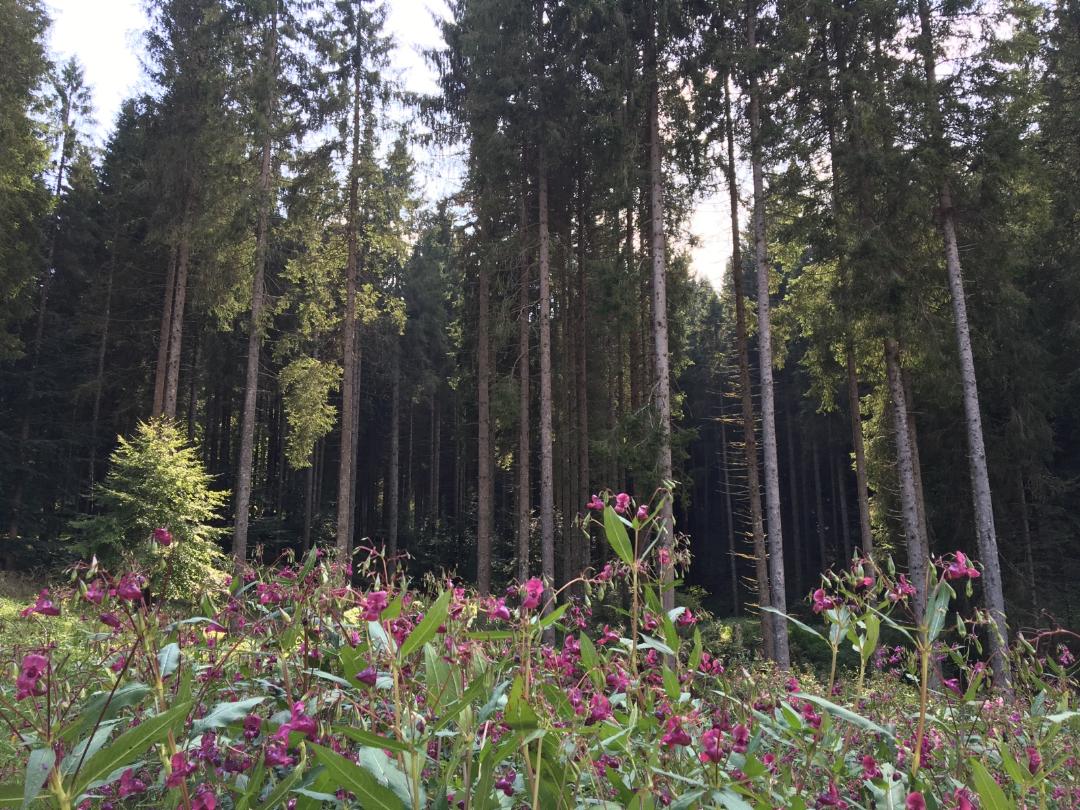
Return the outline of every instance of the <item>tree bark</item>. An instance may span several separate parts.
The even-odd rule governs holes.
[[[553,433],[551,347],[551,310],[547,169],[542,150],[538,163],[538,215],[539,325],[540,377],[540,517],[541,547],[541,571],[546,587],[551,587],[555,578],[554,531]]]
[[[812,457],[815,504],[815,520],[818,545],[818,566],[823,572],[828,566],[828,561],[824,515],[823,489],[821,480],[819,446],[816,440],[812,444]]]
[[[236,489],[233,546],[233,555],[238,566],[246,560],[252,481],[252,463],[263,322],[265,271],[268,250],[270,209],[272,201],[272,123],[275,119],[277,59],[277,9],[275,3],[271,16],[265,59],[267,87],[265,132],[262,147],[258,185],[258,207],[253,277],[252,281],[246,374],[241,419],[240,455]]]
[[[902,518],[908,549],[908,568],[916,593],[913,599],[913,611],[917,625],[921,624],[925,615],[928,591],[928,562],[919,522],[912,450],[908,422],[908,410],[901,376],[899,350],[896,341],[890,338],[885,340],[884,350],[897,454],[897,464],[900,488]]]
[[[577,462],[578,484],[576,493],[578,502],[574,511],[580,514],[589,498],[590,490],[589,416],[588,411],[588,327],[587,308],[588,294],[585,264],[588,248],[589,227],[586,216],[587,205],[582,190],[578,213],[578,239],[576,308],[577,336],[575,349],[576,357],[575,369],[576,379],[578,454]],[[577,538],[579,552],[576,556],[576,570],[572,572],[576,577],[591,567],[591,537],[587,530],[580,532]],[[583,589],[578,588],[576,592],[583,595]]]
[[[347,223],[346,299],[342,338],[343,353],[342,403],[336,527],[336,547],[339,557],[346,558],[351,555],[352,539],[354,476],[354,437],[358,395],[356,388],[356,354],[358,266],[360,127],[361,99],[361,80],[358,70],[353,77],[352,102],[352,147],[349,184]]]
[[[845,350],[847,377],[847,393],[850,416],[859,513],[860,543],[863,555],[868,559],[872,557],[874,548],[870,517],[866,462],[856,361],[853,347],[849,342]]]
[[[478,507],[477,530],[477,583],[479,592],[483,595],[490,593],[491,575],[491,552],[494,511],[493,470],[490,411],[491,354],[489,329],[490,307],[489,275],[486,257],[481,257],[478,274],[477,380],[478,384]]]
[[[98,345],[93,403],[91,421],[88,470],[89,476],[87,494],[91,510],[94,503],[96,481],[97,441],[104,386],[104,376],[111,320],[111,307],[119,228],[114,229],[107,272],[105,300],[102,315],[102,327]]]
[[[528,253],[525,248],[528,223],[525,193],[523,188],[521,206],[521,231],[523,246],[520,257],[518,329],[519,414],[518,423],[517,494],[517,576],[519,582],[525,582],[529,575],[530,553],[531,498],[530,465],[531,461],[530,422],[530,279]]]
[[[772,344],[769,285],[769,260],[767,252],[762,149],[760,131],[761,101],[756,75],[751,72],[749,110],[754,204],[753,213],[756,268],[757,272],[758,336],[764,478],[768,526],[769,569],[773,607],[780,612],[786,612],[785,580],[775,417]],[[790,667],[787,624],[779,620],[773,627],[777,665],[783,671]],[[748,47],[753,52],[756,48],[756,0],[752,0],[748,24]]]
[[[772,603],[769,578],[758,462],[755,419],[752,396],[743,276],[738,209],[739,205],[734,152],[734,128],[731,106],[729,79],[726,75],[724,88],[725,131],[727,150],[726,175],[728,188],[732,238],[732,287],[736,313],[736,342],[738,358],[745,459],[759,608],[771,607]],[[760,618],[766,656],[775,660],[776,654],[774,645],[776,617],[766,611],[761,611]]]
[[[177,263],[174,287],[174,294],[169,325],[168,348],[162,412],[167,419],[174,420],[176,416],[181,357],[182,340],[188,277],[191,252],[194,209],[194,189],[190,186],[187,192],[181,223],[177,251]]]
[[[400,467],[400,389],[401,385],[400,356],[400,347],[397,338],[391,350],[391,414],[389,468],[387,476],[387,541],[386,552],[390,565],[394,566],[398,550]]]
[[[925,72],[930,136],[943,168],[938,203],[939,223],[944,243],[947,274],[951,297],[960,366],[978,549],[983,568],[982,588],[985,606],[995,625],[996,632],[990,633],[990,661],[995,674],[1004,686],[1009,687],[1011,678],[1008,656],[1008,633],[997,539],[981,418],[981,412],[955,222],[952,194],[945,163],[947,147],[937,95],[936,68],[930,4],[928,0],[919,0],[920,42]]]
[[[666,284],[666,243],[663,194],[663,176],[659,122],[659,91],[655,50],[656,44],[653,40],[651,89],[649,104],[649,148],[652,284],[653,337],[655,360],[655,401],[660,434],[658,469],[661,486],[672,487],[671,404]],[[663,501],[660,525],[662,534],[660,541],[662,547],[670,548],[674,542],[674,522],[672,496],[670,491]],[[665,610],[674,609],[673,568],[670,561],[661,569],[662,605]]]
[[[791,554],[794,564],[794,593],[799,594],[803,592],[804,551],[799,521],[800,515],[798,495],[797,469],[794,434],[794,424],[796,417],[796,408],[792,400],[795,393],[795,387],[793,383],[788,386],[792,397],[788,397],[785,422],[785,436],[787,448],[788,475],[791,521],[790,525],[792,541]]]
[[[177,263],[177,247],[174,242],[170,247],[168,265],[166,276],[162,315],[159,336],[152,410],[152,416],[158,417],[164,413],[165,384],[168,361],[169,343],[175,290]]]
[[[721,432],[721,465],[724,500],[727,549],[731,587],[731,594],[732,614],[738,616],[741,611],[741,606],[735,534],[735,516],[732,502],[728,454],[728,443],[725,414],[721,412],[720,424]]]

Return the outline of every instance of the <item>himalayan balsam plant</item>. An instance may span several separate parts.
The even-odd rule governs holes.
[[[660,571],[685,566],[685,550],[658,534],[657,515],[667,491],[641,504],[623,493],[597,495],[587,506],[610,551],[598,568],[559,588],[533,577],[494,596],[477,596],[448,574],[411,582],[405,560],[385,560],[376,549],[361,549],[352,560],[333,560],[316,550],[300,561],[244,571],[225,583],[210,582],[194,606],[166,600],[141,570],[106,571],[94,562],[74,568],[70,584],[43,593],[24,610],[28,638],[47,642],[4,652],[9,675],[0,689],[0,710],[11,747],[0,750],[0,806],[71,808],[427,808],[728,807],[969,808],[1080,807],[1076,743],[1076,666],[1067,648],[1047,648],[1045,638],[1023,639],[1016,649],[1013,694],[994,691],[992,677],[977,661],[982,624],[951,613],[955,585],[969,586],[979,569],[960,554],[940,562],[925,627],[906,620],[910,584],[866,559],[824,578],[810,601],[826,628],[796,622],[830,649],[831,665],[823,683],[810,671],[779,673],[766,663],[721,662],[704,647],[702,625],[716,620],[684,605],[664,612]],[[74,639],[51,635],[53,622],[80,619]],[[167,549],[182,541],[162,526],[147,539]],[[844,644],[854,649],[856,665],[848,672]]]

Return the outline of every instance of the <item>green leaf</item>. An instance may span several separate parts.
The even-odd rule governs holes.
[[[163,679],[168,677],[174,673],[179,666],[181,654],[179,645],[175,642],[168,644],[159,651],[157,659],[160,676]]]
[[[444,591],[427,612],[422,620],[412,631],[402,644],[399,653],[399,660],[403,661],[434,637],[439,627],[446,621],[452,591]]]
[[[94,693],[81,708],[80,717],[71,727],[72,737],[86,734],[101,716],[102,722],[113,719],[121,709],[137,704],[151,692],[151,688],[143,683],[134,682],[120,687],[113,693],[103,691]],[[65,730],[64,737],[69,735]]]
[[[827,642],[826,638],[819,632],[797,619],[783,612],[769,606],[761,606],[761,610],[784,618],[804,631],[822,640]]]
[[[891,732],[873,721],[823,698],[813,695],[800,693],[794,695],[800,699],[808,701],[817,705],[825,710],[830,714],[862,728],[882,735],[887,738],[893,737]]]
[[[81,761],[97,752],[106,741],[118,721],[113,721],[102,722],[91,737],[85,738],[75,745],[70,752],[64,758],[61,764],[61,772],[66,775],[73,772]]]
[[[116,769],[134,760],[154,744],[166,738],[169,732],[186,718],[192,707],[191,702],[183,702],[170,709],[144,721],[134,728],[121,735],[108,746],[88,759],[80,772],[78,780],[68,792],[72,795],[79,796],[91,782],[101,778]]]
[[[607,541],[619,558],[628,565],[633,565],[633,551],[624,525],[610,506],[606,506],[604,510],[604,528]]]
[[[365,746],[377,749],[383,749],[406,753],[415,751],[415,746],[390,738],[379,735],[364,729],[349,726],[333,725],[333,731]]]
[[[0,808],[21,808],[24,796],[24,783],[7,783],[0,786]]]
[[[538,727],[539,718],[535,712],[528,704],[524,698],[524,679],[519,675],[514,679],[504,712],[504,722],[513,729],[534,729]]]
[[[558,606],[548,614],[540,619],[538,623],[540,627],[545,628],[553,624],[561,618],[565,613],[569,606],[568,602]]]
[[[662,668],[662,676],[666,694],[670,700],[675,701],[679,699],[681,692],[681,686],[677,674],[665,665]]]
[[[400,799],[387,787],[381,785],[375,777],[365,769],[333,751],[317,744],[311,744],[316,759],[325,769],[335,784],[353,793],[357,798],[359,805],[367,810],[399,810],[404,806]]]
[[[599,657],[594,644],[586,634],[583,632],[579,634],[579,640],[581,660],[587,674],[594,685],[598,689],[602,688],[603,682],[603,676],[600,670],[601,664]]]
[[[969,763],[975,788],[980,800],[980,804],[983,810],[1015,810],[1015,804],[1008,799],[1000,787],[982,763],[972,758]]]
[[[367,770],[375,777],[379,784],[390,789],[405,806],[412,806],[412,796],[408,779],[406,775],[398,766],[394,760],[389,758],[381,749],[365,747],[358,752],[358,764]],[[426,806],[426,797],[421,794],[419,806]]]
[[[26,767],[21,807],[25,809],[37,798],[55,764],[55,751],[51,748],[33,750],[30,754]]]
[[[877,646],[880,630],[880,621],[872,614],[868,614],[861,619],[866,629],[866,633],[861,648],[861,657],[864,664],[868,662]]]
[[[703,640],[699,628],[695,627],[693,637],[694,643],[688,661],[688,668],[692,671],[696,671],[701,661],[703,654]]]
[[[197,720],[193,723],[192,733],[197,735],[207,730],[223,727],[243,720],[256,707],[265,700],[265,696],[258,696],[238,701],[218,703],[204,717]]]
[[[932,643],[940,634],[947,620],[949,602],[954,593],[951,588],[942,580],[937,583],[929,599],[926,611],[928,624],[927,641]]]

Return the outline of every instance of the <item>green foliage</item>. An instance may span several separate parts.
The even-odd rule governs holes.
[[[226,532],[214,526],[229,494],[212,488],[212,479],[204,470],[193,447],[186,443],[176,427],[163,419],[140,423],[132,439],[120,437],[106,478],[95,493],[101,512],[72,522],[83,548],[109,564],[129,558],[160,582],[168,581],[168,598],[194,599],[219,575],[218,566],[225,560],[216,542]],[[172,534],[172,545],[164,549],[153,540],[153,532],[162,527]]]

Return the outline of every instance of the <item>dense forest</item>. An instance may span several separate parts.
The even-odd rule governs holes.
[[[1080,626],[1080,499],[1080,1],[933,0],[772,2],[712,0],[453,0],[439,22],[444,44],[425,54],[441,91],[428,97],[404,92],[393,69],[385,8],[367,0],[147,0],[144,93],[126,100],[103,148],[91,146],[91,93],[78,62],[50,62],[44,2],[0,0],[0,558],[7,569],[60,566],[86,550],[85,522],[102,511],[110,454],[146,420],[176,425],[228,501],[219,515],[221,549],[243,561],[321,545],[344,551],[375,543],[416,573],[450,566],[485,593],[535,575],[560,584],[611,555],[586,520],[589,504],[625,491],[644,501],[668,485],[665,541],[685,537],[685,583],[717,614],[797,609],[824,570],[862,554],[895,559],[923,591],[929,562],[960,548],[985,566],[973,598],[1003,626]],[[688,221],[706,197],[732,234],[725,282],[718,291],[694,271]],[[462,184],[444,199],[433,200],[417,177],[416,154],[441,149],[460,155]],[[767,633],[769,655],[787,660],[786,631]]]

